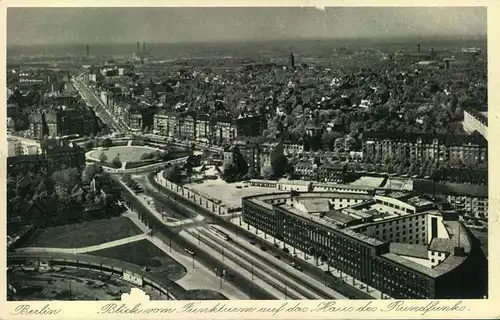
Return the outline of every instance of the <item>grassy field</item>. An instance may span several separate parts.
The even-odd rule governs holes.
[[[271,193],[277,191],[272,188],[249,186],[243,183],[227,183],[220,179],[216,180],[206,180],[201,183],[193,183],[185,184],[184,187],[195,191],[202,195],[210,197],[210,198],[219,200],[230,207],[241,207],[241,198],[265,193]],[[237,186],[241,186],[241,188],[237,188]]]
[[[125,217],[115,217],[108,219],[103,219],[61,226],[51,227],[36,230],[34,234],[22,246],[41,247],[66,248],[78,248],[96,245],[137,235],[142,233],[140,229],[131,221]]]
[[[133,161],[141,161],[141,155],[145,153],[150,153],[158,150],[158,149],[145,146],[118,146],[116,147],[111,147],[107,150],[94,150],[91,154],[92,157],[99,159],[100,154],[103,153],[107,156],[109,162],[113,159],[118,155],[122,162]]]
[[[148,267],[153,272],[158,273],[167,278],[173,281],[181,279],[186,273],[186,268],[168,255],[163,251],[147,240],[141,240],[139,241],[119,246],[96,251],[87,253],[88,254],[110,258],[128,262],[143,267]]]

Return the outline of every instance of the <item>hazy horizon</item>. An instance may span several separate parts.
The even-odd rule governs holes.
[[[8,47],[48,45],[71,45],[134,44],[138,41],[153,44],[173,44],[239,42],[256,42],[302,40],[309,41],[366,39],[375,41],[380,40],[394,40],[408,38],[457,38],[468,41],[486,38],[486,7],[327,7],[324,11],[313,8],[279,8],[275,7],[267,8],[248,7],[244,8],[213,8],[7,8],[7,43]]]

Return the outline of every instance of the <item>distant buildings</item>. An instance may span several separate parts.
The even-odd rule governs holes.
[[[488,217],[488,185],[463,184],[457,183],[452,183],[436,182],[428,180],[415,180],[413,183],[413,190],[419,193],[435,197],[438,196],[444,197],[454,208],[458,212],[466,216],[483,219]]]
[[[322,182],[327,182],[344,183],[346,175],[346,164],[337,162],[331,163],[324,163],[319,165],[312,161],[302,160],[294,165],[294,176],[302,180]]]
[[[79,168],[85,165],[85,153],[84,149],[70,142],[70,143],[60,140],[49,140],[41,142],[41,150],[40,154],[26,154],[9,157],[7,159],[7,164],[8,172],[15,174],[21,172],[35,172],[41,169],[45,169],[50,174],[55,171],[73,167]]]
[[[45,136],[53,137],[77,134],[82,136],[87,135],[94,134],[99,131],[99,127],[96,116],[90,109],[81,107],[75,108],[66,108],[64,107],[60,109],[53,109],[45,111],[32,113],[29,120],[30,123],[28,128],[31,138],[41,138]]]
[[[363,132],[363,149],[364,155],[372,159],[378,159],[382,160],[386,157],[404,157],[409,160],[428,160],[447,161],[452,160],[461,161],[465,163],[487,163],[488,144],[484,137],[479,134],[465,135],[444,135],[422,134],[410,134],[399,132]]]
[[[230,143],[238,136],[246,136],[250,137],[259,136],[265,128],[265,121],[259,116],[254,116],[242,117],[235,119],[228,117],[212,116],[205,114],[168,112],[170,111],[161,110],[153,116],[153,131],[158,134],[187,140],[206,139],[212,143],[220,144],[225,142]]]

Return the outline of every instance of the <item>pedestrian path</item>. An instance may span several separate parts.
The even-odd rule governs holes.
[[[118,246],[142,240],[147,238],[147,234],[142,234],[134,236],[125,238],[118,240],[105,243],[97,245],[80,248],[61,248],[39,247],[33,247],[19,248],[15,251],[20,252],[54,252],[67,253],[80,254],[100,250]]]

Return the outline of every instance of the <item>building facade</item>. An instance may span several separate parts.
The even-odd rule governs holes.
[[[441,135],[419,134],[409,134],[397,132],[365,132],[363,135],[363,151],[365,156],[375,161],[379,160],[381,161],[388,157],[404,157],[410,160],[420,160],[418,161],[430,160],[442,162],[449,161],[460,161],[471,164],[487,162],[487,151],[488,147],[486,139],[479,134],[465,135]]]
[[[486,115],[474,110],[466,109],[464,112],[463,126],[466,131],[471,132],[477,131],[486,139],[488,139],[488,119]]]
[[[487,261],[481,251],[471,239],[465,226],[459,221],[455,212],[438,211],[431,201],[411,193],[384,192],[375,195],[327,192],[292,192],[285,194],[268,194],[242,198],[243,221],[289,245],[327,263],[329,267],[339,270],[395,299],[483,298],[487,291]]]

